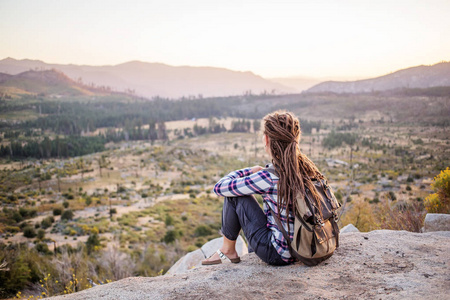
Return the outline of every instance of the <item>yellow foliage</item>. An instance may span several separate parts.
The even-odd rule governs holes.
[[[91,234],[99,234],[99,229],[98,228],[94,226],[91,230]]]
[[[446,169],[441,171],[439,175],[435,177],[431,185],[432,188],[435,192],[424,199],[424,204],[427,211],[431,213],[450,213],[450,169],[447,167]]]
[[[437,193],[433,193],[425,198],[424,203],[427,212],[432,213],[438,213],[440,212],[441,202]]]
[[[90,230],[89,226],[85,224],[84,223],[81,227],[81,228],[85,234],[86,233],[90,231]]]
[[[377,229],[375,220],[371,205],[367,202],[363,201],[360,201],[353,203],[349,210],[345,213],[341,219],[344,226],[351,223],[361,231],[365,232]]]

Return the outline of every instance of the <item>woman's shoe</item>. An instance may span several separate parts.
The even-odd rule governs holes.
[[[219,259],[215,260],[204,260],[202,261],[202,265],[210,265],[221,264],[223,260],[226,260],[231,262],[232,263],[239,263],[240,261],[240,257],[234,258],[231,259],[219,250],[218,250],[215,252],[219,255]]]

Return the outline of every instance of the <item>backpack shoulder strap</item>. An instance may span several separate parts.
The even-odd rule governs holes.
[[[276,223],[284,238],[285,239],[288,246],[289,252],[290,253],[292,257],[296,257],[293,251],[291,244],[291,240],[289,235],[284,228],[279,218],[272,209],[268,204],[268,206],[273,216]]]

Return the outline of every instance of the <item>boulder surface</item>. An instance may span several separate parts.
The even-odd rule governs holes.
[[[424,232],[443,231],[450,231],[450,214],[449,214],[428,213],[425,218],[424,225]]]
[[[340,229],[340,233],[342,234],[345,233],[356,232],[360,232],[353,224],[349,224]]]
[[[240,264],[223,263],[219,265],[198,267],[183,274],[167,275],[155,277],[131,277],[104,285],[94,287],[74,294],[58,296],[52,299],[79,300],[94,299],[273,299],[448,299],[450,276],[449,268],[450,258],[450,231],[445,231],[426,233],[415,233],[403,231],[379,230],[366,233],[354,232],[341,235],[340,246],[331,258],[315,267],[308,267],[298,263],[282,267],[270,266],[264,263],[253,253],[243,256]]]

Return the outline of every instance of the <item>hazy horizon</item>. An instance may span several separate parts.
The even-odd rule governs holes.
[[[162,62],[152,62],[136,60],[130,60],[113,64],[78,64],[70,63],[64,64],[62,63],[45,61],[40,59],[22,58],[17,58],[8,56],[10,57],[0,58],[0,61],[8,59],[13,59],[19,61],[23,60],[40,61],[47,64],[66,65],[83,66],[104,67],[115,66],[137,61],[137,62],[155,64],[160,64],[169,66],[174,67],[180,67],[217,68],[226,69],[231,71],[246,72],[251,72],[266,79],[279,79],[300,80],[323,81],[333,80],[338,81],[353,81],[374,78],[390,74],[399,70],[415,67],[420,65],[410,66],[406,66],[402,68],[388,73],[375,75],[370,77],[356,76],[331,76],[313,77],[306,75],[282,76],[267,77],[260,74],[256,73],[251,70],[235,70],[223,67],[206,66],[200,65],[201,66],[187,65],[172,65]],[[430,66],[436,64],[441,62],[435,62],[437,63],[430,64]]]
[[[286,1],[206,1],[202,0],[157,2],[153,1],[138,1],[125,5],[119,1],[98,1],[56,2],[48,0],[40,1],[15,1],[5,0],[0,3],[0,38],[5,42],[0,49],[0,57],[7,58],[41,60],[47,63],[84,65],[115,65],[134,60],[159,63],[175,66],[201,66],[224,68],[237,71],[250,71],[265,78],[295,77],[318,78],[338,78],[350,80],[377,77],[405,68],[421,65],[428,65],[450,60],[450,40],[442,37],[450,36],[450,1],[436,0],[424,2],[418,0],[404,1],[366,1],[346,0],[338,3],[330,0],[303,3]]]

